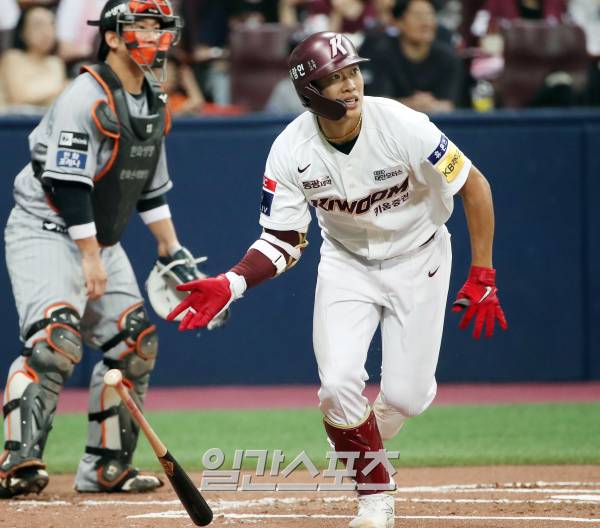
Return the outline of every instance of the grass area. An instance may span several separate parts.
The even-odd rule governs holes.
[[[537,404],[433,407],[421,416],[410,420],[397,438],[385,445],[390,450],[400,450],[400,466],[449,466],[507,464],[600,464],[600,404]],[[207,449],[218,446],[226,455],[225,467],[230,464],[236,449],[281,449],[286,455],[286,464],[304,450],[318,466],[326,466],[325,454],[328,449],[319,411],[315,409],[265,410],[174,412],[151,412],[146,416],[170,450],[187,469],[202,469],[202,456]],[[82,414],[58,415],[48,442],[45,458],[51,472],[74,472],[86,438],[86,416]],[[141,437],[135,460],[136,465],[147,469],[160,470],[159,466],[146,440]]]

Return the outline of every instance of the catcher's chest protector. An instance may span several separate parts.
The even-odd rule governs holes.
[[[102,87],[107,96],[107,101],[99,101],[94,108],[93,117],[96,125],[101,133],[114,141],[112,156],[108,163],[95,177],[92,201],[98,241],[101,245],[109,246],[119,242],[131,214],[142,192],[155,173],[160,156],[163,138],[168,131],[169,119],[165,105],[152,83],[146,78],[145,93],[149,94],[149,115],[145,117],[136,117],[131,114],[124,89],[120,81],[107,64],[100,64],[93,67],[84,67],[83,70],[91,74]]]

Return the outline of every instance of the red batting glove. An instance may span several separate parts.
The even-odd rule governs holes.
[[[189,310],[180,323],[178,329],[182,331],[195,329],[207,326],[211,320],[223,313],[236,298],[229,279],[224,273],[215,277],[195,280],[184,284],[178,285],[177,289],[181,291],[190,291],[189,295],[167,315],[167,320],[172,320],[185,310]]]
[[[497,289],[495,283],[496,269],[472,266],[467,281],[458,293],[456,300],[452,306],[452,312],[459,312],[466,309],[465,314],[459,324],[459,328],[464,329],[468,326],[472,318],[476,315],[473,332],[473,338],[479,339],[485,322],[485,337],[492,337],[496,318],[502,329],[506,330],[508,325],[497,295]]]

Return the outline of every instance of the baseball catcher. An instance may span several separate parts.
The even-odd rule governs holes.
[[[75,489],[80,492],[150,491],[163,484],[156,476],[140,473],[132,464],[139,430],[113,389],[103,386],[103,375],[109,369],[119,369],[137,404],[142,406],[158,353],[158,340],[129,261],[119,242],[134,208],[155,237],[158,251],[157,274],[181,282],[200,279],[197,262],[178,240],[165,194],[173,187],[166,163],[165,138],[172,126],[158,82],[165,70],[168,50],[178,41],[182,25],[169,0],[108,0],[98,20],[89,23],[99,28],[101,40],[97,65],[86,68],[58,98],[29,137],[31,160],[16,177],[14,189],[15,204],[5,230],[6,258],[19,318],[22,351],[11,365],[4,395],[4,451],[0,458],[0,498],[42,491],[48,482],[43,455],[62,387],[82,358],[84,343],[103,352],[94,368],[90,384],[87,443],[76,474]],[[167,303],[158,310],[164,316],[172,305]],[[153,300],[157,281],[150,281]]]

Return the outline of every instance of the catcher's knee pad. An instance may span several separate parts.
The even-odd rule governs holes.
[[[27,335],[27,340],[44,329],[45,335],[34,340],[30,346],[23,349],[22,356],[13,363],[5,391],[6,399],[3,410],[7,424],[5,448],[9,453],[1,465],[2,469],[19,466],[25,461],[33,459],[41,459],[56,408],[58,397],[65,382],[71,375],[76,364],[80,362],[82,355],[82,343],[79,331],[79,314],[71,307],[65,304],[51,306],[46,311],[46,317],[32,325]]]
[[[158,351],[158,337],[156,333],[156,327],[152,325],[142,303],[138,303],[126,309],[121,315],[118,322],[118,333],[101,347],[105,354],[104,362],[107,367],[121,369],[126,379],[130,380],[135,384],[147,377],[153,369]]]

